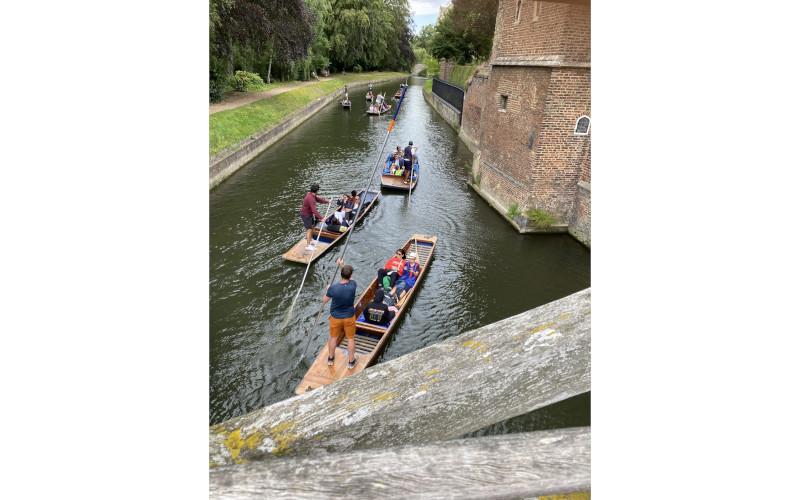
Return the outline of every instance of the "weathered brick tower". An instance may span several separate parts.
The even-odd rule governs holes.
[[[535,210],[544,211],[556,219],[550,230],[567,230],[580,241],[590,246],[590,167],[591,159],[590,110],[590,0],[500,0],[497,17],[492,55],[488,65],[481,68],[469,83],[464,102],[461,135],[476,153],[473,168],[473,187],[504,215],[516,204],[521,215],[513,219],[513,223],[523,232],[543,230],[525,216]]]

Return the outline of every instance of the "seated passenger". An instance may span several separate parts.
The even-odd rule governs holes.
[[[373,324],[387,324],[394,318],[395,312],[390,310],[388,306],[384,302],[384,292],[381,287],[377,287],[372,301],[366,307],[364,311],[364,318],[366,322]]]
[[[378,270],[378,279],[380,284],[384,284],[384,278],[388,278],[388,288],[392,288],[399,277],[402,276],[404,269],[405,250],[401,248],[397,250],[394,256],[388,260],[383,268]]]
[[[398,297],[394,293],[390,292],[385,292],[384,290],[384,295],[383,304],[387,306],[390,311],[396,313],[399,311],[396,305],[398,301]]]
[[[328,230],[335,232],[340,230],[339,226],[346,228],[350,225],[349,221],[347,220],[346,213],[340,204],[337,211],[336,211],[325,221]]]
[[[403,267],[402,278],[397,280],[390,293],[399,293],[399,299],[403,297],[407,291],[411,289],[415,284],[421,270],[421,267],[418,261],[418,257],[415,252],[411,252],[408,254],[408,258]]]
[[[346,217],[347,220],[351,221],[355,218],[360,202],[360,198],[354,189],[349,195],[345,194],[343,197],[343,206]]]

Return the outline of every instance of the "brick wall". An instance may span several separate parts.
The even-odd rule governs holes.
[[[532,0],[521,0],[518,22],[516,18],[518,0],[500,0],[495,31],[496,35],[493,48],[493,59],[497,57],[505,57],[543,55],[561,55],[565,61],[578,62],[588,62],[590,58],[590,7],[588,3],[536,2]],[[538,16],[534,18],[534,10],[537,3],[539,4]]]
[[[448,61],[443,58],[439,60],[439,73],[438,77],[440,80],[449,81],[449,78],[455,65],[455,61]]]
[[[583,186],[579,186],[576,199],[574,214],[569,226],[568,231],[577,239],[586,245],[591,247],[591,236],[590,232],[591,226],[591,209],[590,190]]]
[[[483,109],[487,102],[491,102],[492,100],[489,90],[490,65],[485,64],[478,67],[475,74],[467,83],[462,112],[461,133],[475,145],[479,142],[481,130],[481,120]]]
[[[573,134],[577,119],[583,115],[591,116],[590,109],[590,69],[578,68],[553,68],[545,104],[545,109],[535,152],[536,160],[533,166],[529,206],[545,209],[557,216],[562,221],[569,221],[576,195],[577,184],[584,173],[589,179],[590,136],[580,136]]]
[[[478,145],[472,172],[480,191],[488,195],[505,211],[514,202],[523,210],[538,208],[548,211],[579,240],[590,246],[591,200],[591,136],[574,134],[577,119],[584,115],[591,117],[590,32],[590,1],[552,2],[521,1],[518,22],[516,18],[518,0],[500,0],[490,68],[486,78],[473,78],[465,96],[461,133]],[[538,17],[534,19],[535,3],[538,3]]]
[[[499,181],[498,183],[510,189],[513,200],[521,206],[527,205],[528,200],[527,191],[530,184],[534,154],[543,117],[550,78],[551,68],[539,67],[500,67],[494,66],[492,70],[487,90],[484,96],[485,102],[481,118],[480,146],[482,153],[482,161],[501,170],[510,177],[524,186],[523,193]],[[507,96],[505,112],[501,108],[501,98]]]

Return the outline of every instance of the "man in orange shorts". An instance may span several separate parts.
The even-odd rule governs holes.
[[[333,365],[336,345],[338,338],[343,331],[348,340],[348,369],[353,369],[358,361],[355,357],[355,337],[356,323],[354,306],[357,283],[350,279],[353,272],[352,266],[346,264],[340,259],[336,262],[341,268],[341,281],[329,287],[323,300],[323,304],[331,300],[329,323],[330,327],[330,338],[328,344],[328,357],[327,362],[329,366]]]

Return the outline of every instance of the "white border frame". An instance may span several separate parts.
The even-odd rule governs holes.
[[[591,127],[591,119],[589,116],[585,115],[581,115],[576,121],[573,131],[574,135],[583,136],[589,135],[589,134]],[[582,119],[585,118],[589,120],[589,127],[588,127],[586,132],[585,133],[581,133],[577,132],[578,123],[579,123],[581,119]]]

